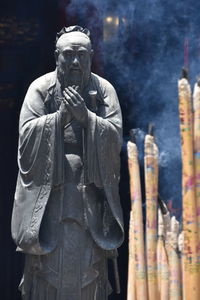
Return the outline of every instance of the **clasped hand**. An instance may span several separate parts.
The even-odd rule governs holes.
[[[86,125],[87,120],[88,112],[84,99],[81,96],[77,91],[75,87],[70,87],[69,85],[63,92],[64,98],[62,102],[59,110],[61,111],[62,118],[63,120],[64,118],[66,123],[70,121],[72,118],[73,117],[84,125]]]

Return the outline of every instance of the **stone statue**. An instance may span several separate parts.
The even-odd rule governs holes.
[[[23,300],[106,300],[111,290],[108,279],[107,268],[107,259],[114,254],[123,241],[123,223],[118,191],[120,164],[119,154],[121,146],[122,124],[120,108],[115,90],[109,82],[95,74],[91,73],[91,60],[93,52],[88,30],[78,26],[72,26],[61,30],[57,35],[55,55],[56,63],[56,70],[38,78],[29,87],[20,113],[19,132],[18,164],[19,168],[12,219],[12,235],[18,250],[26,254],[24,274],[20,286]]]

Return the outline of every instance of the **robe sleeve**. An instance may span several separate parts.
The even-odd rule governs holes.
[[[87,143],[86,146],[86,171],[88,182],[94,184],[100,190],[100,202],[95,205],[92,203],[92,199],[87,199],[88,210],[87,210],[88,220],[93,238],[100,247],[106,250],[112,250],[118,247],[122,244],[124,236],[123,223],[123,219],[119,196],[118,188],[120,176],[120,154],[122,139],[122,122],[121,111],[116,93],[113,87],[106,81],[101,88],[103,99],[96,114],[90,111],[88,113],[88,124],[86,130]]]
[[[28,90],[20,113],[19,130],[18,163],[19,167],[19,171],[15,196],[12,219],[12,235],[14,240],[18,247],[27,252],[35,254],[41,254],[44,250],[40,242],[39,237],[40,227],[46,206],[53,186],[57,186],[63,182],[63,163],[62,159],[63,143],[62,132],[60,122],[60,116],[58,111],[48,114],[45,108],[45,97],[41,85],[41,79],[32,83]]]
[[[122,140],[122,122],[121,111],[116,93],[113,87],[108,83],[105,90],[104,95],[103,104],[101,104],[98,114],[96,114],[90,111],[88,113],[87,140],[87,174],[89,182],[93,182],[96,186],[102,188],[104,184],[110,185],[119,183],[120,163],[120,159],[119,157],[121,148]]]

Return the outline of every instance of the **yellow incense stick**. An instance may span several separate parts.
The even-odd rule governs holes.
[[[183,251],[184,239],[184,234],[182,230],[179,234],[178,239],[178,245],[179,255],[180,269],[181,277],[180,282],[182,289],[183,290],[183,258],[182,260],[183,255]],[[182,290],[182,295],[183,293],[183,292]]]
[[[169,300],[169,270],[167,252],[166,252],[164,240],[165,232],[163,217],[160,207],[158,210],[158,231],[157,252],[157,269],[158,289],[158,300]]]
[[[154,138],[150,135],[146,135],[145,140],[145,155],[144,159],[145,171],[145,184],[146,206],[146,247],[147,265],[148,299],[153,300],[158,299],[157,278],[157,262],[156,258],[157,252],[157,176],[158,172],[156,169],[157,163],[154,161],[157,160],[157,156],[155,154]]]
[[[132,209],[130,213],[129,233],[129,244],[128,267],[128,277],[127,296],[127,300],[137,300],[136,295],[136,287],[135,268],[135,248],[134,244],[135,240],[134,235],[134,217]]]
[[[179,223],[174,216],[171,219],[171,230],[170,235],[168,239],[169,240],[168,245],[168,251],[169,267],[170,273],[169,271],[170,277],[170,281],[169,279],[170,287],[170,292],[169,299],[172,300],[180,300],[182,299],[181,292],[181,267],[180,260],[178,256],[178,243]]]
[[[137,299],[147,299],[147,291],[146,272],[146,268],[144,248],[144,230],[143,225],[142,202],[141,190],[140,177],[140,172],[139,170],[138,155],[136,143],[128,142],[128,150],[129,166],[129,170],[133,173],[129,175],[134,177],[131,183],[131,193],[132,209],[134,216],[133,227],[134,225],[134,234],[135,264],[135,271],[136,287],[136,291]],[[131,163],[131,168],[130,166]]]
[[[133,208],[134,202],[134,162],[133,147],[133,143],[129,142],[128,141],[127,147],[128,159],[129,179],[130,192],[131,204],[130,218],[129,225],[129,246],[128,267],[128,277],[127,296],[127,300],[136,300],[136,285],[135,264],[135,242],[134,221],[134,212]]]
[[[182,218],[184,235],[183,258],[183,296],[185,300],[200,300],[199,287],[199,280],[198,267],[197,252],[198,242],[197,227],[196,206],[195,199],[194,176],[193,149],[193,139],[191,113],[191,91],[190,86],[187,79],[184,78],[178,81],[179,103],[180,129],[181,139],[182,167],[182,203],[183,211]]]
[[[199,83],[196,83],[194,87],[193,99],[194,111],[194,155],[195,175],[195,191],[197,210],[197,216],[198,232],[198,236],[200,241],[200,88]]]

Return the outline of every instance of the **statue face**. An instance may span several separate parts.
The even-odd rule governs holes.
[[[87,84],[91,71],[91,60],[92,54],[91,43],[89,39],[85,34],[78,32],[67,33],[62,35],[57,42],[56,47],[57,48],[55,52],[56,62],[58,74],[58,78],[60,82],[62,88],[69,86],[76,85],[81,89]]]

